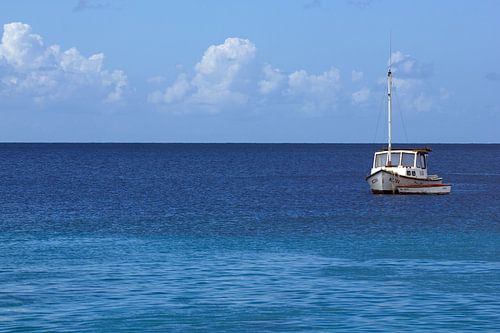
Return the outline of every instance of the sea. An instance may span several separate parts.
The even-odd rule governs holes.
[[[452,187],[452,194],[440,196],[372,195],[365,180],[379,144],[13,144],[0,144],[0,332],[448,332],[500,332],[500,144],[434,144],[429,161],[430,173],[441,175]]]

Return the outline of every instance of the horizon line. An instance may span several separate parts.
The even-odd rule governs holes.
[[[0,144],[208,144],[264,144],[280,144],[287,145],[300,144],[317,145],[340,144],[351,145],[355,144],[372,145],[387,145],[387,142],[248,142],[226,141],[203,142],[193,141],[137,141],[0,141]],[[449,145],[456,144],[479,145],[491,145],[500,144],[500,142],[430,142],[426,143],[418,142],[412,143],[393,143],[393,144],[406,146],[417,145]]]

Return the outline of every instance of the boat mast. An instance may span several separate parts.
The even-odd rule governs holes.
[[[390,45],[390,54],[389,67],[387,76],[388,84],[388,156],[387,163],[390,167],[391,163],[391,140],[392,142],[391,133],[391,127],[392,113],[391,96],[392,80],[391,63],[392,53],[391,55],[392,49],[392,45]]]

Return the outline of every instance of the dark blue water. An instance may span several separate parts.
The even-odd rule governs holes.
[[[364,179],[369,170],[375,145],[104,144],[4,144],[0,146],[0,331],[76,331],[81,332],[110,331],[238,332],[427,331],[432,332],[493,331],[500,330],[500,145],[434,145],[429,169],[454,185],[449,196],[388,196],[371,194]]]

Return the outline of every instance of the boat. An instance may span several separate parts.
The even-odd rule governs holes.
[[[365,178],[374,194],[449,194],[451,191],[451,184],[443,184],[443,179],[436,175],[428,175],[428,154],[432,151],[429,147],[409,148],[393,148],[391,134],[392,107],[391,103],[392,97],[392,81],[391,60],[390,62],[387,76],[388,102],[388,146],[379,150],[374,153],[373,162],[370,174]]]
[[[451,184],[414,184],[412,185],[405,185],[397,187],[399,194],[449,194],[451,191]]]

